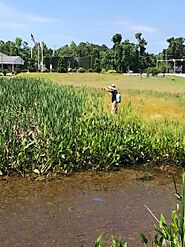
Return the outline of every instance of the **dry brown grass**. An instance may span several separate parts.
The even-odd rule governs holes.
[[[126,99],[131,102],[133,108],[138,114],[143,116],[148,119],[152,120],[156,120],[158,121],[166,119],[175,120],[183,120],[185,117],[185,108],[180,107],[176,104],[173,102],[164,100],[164,99],[149,98],[139,97],[134,97],[132,96],[129,98]]]

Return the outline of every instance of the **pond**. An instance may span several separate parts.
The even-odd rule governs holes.
[[[1,178],[0,183],[0,244],[2,247],[17,246],[60,247],[79,247],[83,244],[84,247],[94,246],[94,242],[98,235],[103,233],[105,241],[105,246],[108,246],[107,241],[110,234],[113,234],[122,239],[127,241],[130,247],[144,246],[140,242],[140,233],[142,232],[151,237],[153,233],[153,224],[156,224],[155,220],[146,209],[146,204],[158,218],[161,212],[169,219],[171,211],[176,208],[176,200],[175,196],[172,176],[176,171],[169,172],[157,170],[148,171],[128,169],[123,169],[120,171],[106,173],[100,172],[82,172],[67,176],[58,177],[54,180],[50,181],[30,181],[24,178]]]

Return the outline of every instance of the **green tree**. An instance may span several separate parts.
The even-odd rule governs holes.
[[[115,45],[120,44],[122,40],[122,35],[117,33],[114,35],[113,34],[112,41],[114,44]]]
[[[102,72],[101,71],[100,64],[100,59],[96,58],[94,64],[94,71],[98,73]]]
[[[176,59],[181,58],[183,58],[185,55],[185,46],[184,41],[185,43],[185,38],[181,37],[176,38],[172,37],[168,39],[167,40],[168,44],[168,48],[166,49],[167,55],[168,57]],[[165,51],[164,49],[163,51]]]
[[[123,48],[121,43],[122,39],[122,35],[117,33],[114,36],[113,34],[112,40],[113,44],[114,58],[113,66],[116,71],[121,72],[122,72],[122,62],[123,52]]]
[[[141,74],[142,74],[145,67],[145,53],[147,42],[143,37],[142,39],[142,33],[136,33],[135,35],[135,39],[136,38],[138,42],[137,46],[138,56],[138,68]]]
[[[137,55],[136,46],[135,44],[130,42],[129,40],[125,40],[122,45],[123,47],[123,55],[122,60],[123,68],[124,72],[129,72],[127,71],[132,70],[134,71],[136,66],[137,60]]]
[[[22,44],[22,39],[18,37],[15,39],[15,45],[19,50],[21,48]]]
[[[60,57],[59,62],[58,60],[57,72],[62,73],[66,73],[67,71],[67,65],[65,61],[64,57]]]
[[[113,69],[114,61],[114,53],[113,49],[109,49],[107,52],[101,53],[101,58],[100,63],[101,69],[110,70],[108,69]]]
[[[160,54],[159,59],[167,60],[171,59],[181,59],[185,58],[185,38],[181,37],[176,38],[172,37],[168,39],[167,40],[168,45],[167,49],[163,49],[162,53]],[[166,64],[167,70],[173,70],[174,63],[172,62],[166,61]],[[182,66],[183,68],[183,73],[185,70],[185,65],[184,61],[178,60],[180,61],[176,61],[176,66]]]

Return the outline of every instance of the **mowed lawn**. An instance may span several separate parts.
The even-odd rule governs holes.
[[[120,74],[108,74],[86,73],[27,73],[25,74],[20,74],[20,76],[37,77],[43,78],[47,80],[51,80],[55,82],[67,85],[81,86],[85,87],[94,88],[98,89],[109,85],[113,83],[118,87],[120,91],[129,90],[129,89],[134,90],[149,90],[161,92],[167,92],[172,93],[185,92],[185,78],[175,77],[148,77],[150,78],[140,76]]]
[[[121,109],[123,107],[127,104],[131,104],[133,111],[149,120],[163,121],[164,119],[185,121],[185,78],[176,77],[168,76],[164,77],[160,76],[156,77],[151,77],[120,74],[107,74],[85,73],[69,73],[65,74],[55,73],[27,73],[25,74],[20,74],[19,76],[33,77],[37,77],[57,83],[67,85],[71,85],[80,87],[84,87],[88,89],[95,89],[101,91],[102,88],[114,83],[121,93],[123,98],[122,102],[119,108]],[[108,112],[110,109],[110,94],[102,91],[102,93],[105,97],[105,108]]]

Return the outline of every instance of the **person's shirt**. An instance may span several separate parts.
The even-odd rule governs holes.
[[[112,104],[115,100],[116,102],[116,94],[118,93],[117,89],[111,89],[111,91],[110,91],[112,94]]]

